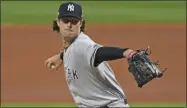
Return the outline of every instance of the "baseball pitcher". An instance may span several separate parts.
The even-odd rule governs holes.
[[[45,65],[52,71],[56,70],[63,64],[64,66],[65,74],[68,86],[71,94],[76,104],[80,107],[98,107],[102,108],[115,107],[129,107],[129,104],[127,102],[127,98],[123,91],[116,79],[114,74],[112,70],[106,61],[127,58],[129,65],[129,70],[135,78],[140,88],[141,87],[148,82],[154,78],[162,75],[162,71],[161,73],[156,66],[149,58],[147,54],[147,51],[143,50],[133,50],[129,48],[123,48],[104,46],[94,42],[89,36],[84,33],[85,21],[82,16],[82,9],[81,5],[73,2],[68,2],[60,5],[58,12],[59,13],[57,19],[53,23],[53,30],[58,32],[62,37],[64,44],[64,48],[63,52],[51,57],[45,61]],[[143,71],[139,71],[143,69]]]

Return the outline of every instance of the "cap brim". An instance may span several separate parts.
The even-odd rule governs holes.
[[[74,17],[79,19],[83,19],[82,18],[75,15],[69,14],[64,14],[66,15],[58,16],[58,18],[69,17]]]

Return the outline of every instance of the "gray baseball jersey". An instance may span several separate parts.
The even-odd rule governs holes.
[[[97,50],[102,45],[97,44],[86,35],[82,32],[81,32],[75,40],[68,48],[67,50],[64,50],[64,54],[63,59],[67,83],[72,96],[74,100],[77,104],[79,107],[86,106],[93,107],[97,107],[112,103],[113,102],[126,98],[122,89],[117,81],[116,82],[115,76],[112,70],[106,61],[102,62],[101,64],[96,67],[93,66],[95,57],[95,54]]]

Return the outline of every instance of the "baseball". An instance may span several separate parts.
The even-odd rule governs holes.
[[[51,65],[51,69],[54,69],[55,67],[55,65]]]

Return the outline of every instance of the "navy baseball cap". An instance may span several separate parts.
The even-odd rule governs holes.
[[[79,4],[72,2],[69,2],[61,4],[58,11],[59,13],[58,14],[58,18],[60,18],[68,16],[76,17],[77,18],[82,19],[82,6]]]

